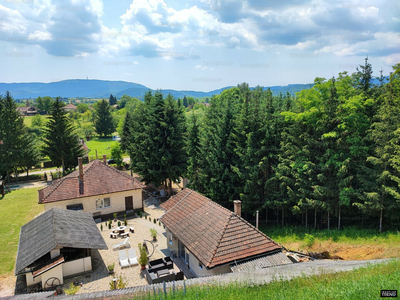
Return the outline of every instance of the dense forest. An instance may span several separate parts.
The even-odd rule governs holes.
[[[381,74],[378,85],[373,84],[374,79],[372,67],[366,58],[364,64],[359,66],[353,74],[339,73],[337,78],[316,78],[312,88],[299,92],[295,97],[289,94],[274,96],[271,91],[259,87],[252,89],[245,83],[224,91],[219,95],[213,96],[206,110],[191,110],[182,116],[183,106],[179,100],[175,105],[169,96],[165,100],[161,93],[148,93],[143,104],[126,116],[122,137],[124,148],[131,156],[132,168],[140,173],[145,173],[146,181],[155,180],[168,186],[182,175],[190,179],[190,187],[232,210],[232,200],[241,199],[245,218],[251,220],[258,210],[263,222],[284,224],[301,224],[307,227],[329,228],[353,225],[383,229],[400,225],[400,76],[400,63],[394,66],[388,83]]]

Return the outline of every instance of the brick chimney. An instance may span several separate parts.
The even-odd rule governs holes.
[[[233,201],[234,203],[234,213],[240,217],[241,217],[241,201],[239,200],[235,200]]]
[[[79,176],[79,194],[84,194],[84,175],[83,170],[82,157],[79,157],[78,160]]]
[[[103,162],[106,166],[107,164],[106,155],[103,155]]]

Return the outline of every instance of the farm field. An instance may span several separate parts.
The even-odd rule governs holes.
[[[386,231],[381,233],[377,230],[365,229],[361,229],[354,227],[350,227],[340,230],[321,230],[307,229],[303,227],[290,226],[280,227],[274,226],[261,229],[265,234],[289,250],[308,252],[306,251],[320,252],[328,251],[332,255],[336,255],[346,260],[354,260],[375,259],[400,257],[400,233],[397,231]]]
[[[289,281],[283,281],[278,278],[274,282],[259,286],[253,286],[239,283],[227,286],[211,286],[207,285],[186,287],[186,292],[183,288],[175,292],[169,291],[166,295],[162,291],[159,293],[152,293],[142,297],[141,299],[210,299],[215,300],[238,299],[247,299],[251,300],[264,299],[298,299],[302,300],[321,299],[380,299],[380,290],[400,290],[400,260],[394,260],[387,263],[358,269],[353,271],[330,274],[324,274],[307,277],[299,277]]]

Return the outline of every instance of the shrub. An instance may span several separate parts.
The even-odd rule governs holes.
[[[161,222],[159,220],[159,226],[161,226]]]
[[[79,290],[79,286],[76,286],[71,282],[69,286],[69,288],[64,290],[65,294],[70,295],[75,295]]]
[[[139,214],[140,218],[142,218],[142,211],[140,211]]]
[[[124,225],[127,226],[126,214],[124,214]]]
[[[150,230],[151,237],[154,239],[157,237],[157,233],[156,229],[152,228]]]
[[[145,213],[145,218],[147,221],[147,213],[145,211],[144,215]]]
[[[154,220],[154,224],[156,224],[156,219],[154,217],[153,222]]]
[[[108,226],[109,229],[111,229],[111,223],[109,223]]]
[[[109,271],[113,271],[115,267],[115,263],[113,263],[107,266],[107,267]]]
[[[127,283],[122,277],[121,275],[117,277],[116,286],[117,289],[122,289],[126,287]],[[112,279],[109,284],[110,285],[110,289],[113,290],[114,290],[114,282]]]
[[[138,262],[141,266],[145,266],[148,262],[148,259],[146,250],[142,245],[141,243],[138,244],[140,256],[139,257]]]
[[[118,228],[119,227],[121,226],[121,222],[119,220],[117,224],[118,224]]]
[[[149,217],[149,221],[151,222],[151,217]]]
[[[117,213],[113,213],[114,220],[118,219],[117,218]]]
[[[101,231],[103,231],[103,224],[101,224],[100,229],[101,227]]]
[[[312,235],[305,233],[305,236],[304,241],[305,241],[307,246],[311,248],[313,245],[315,241],[315,237]]]

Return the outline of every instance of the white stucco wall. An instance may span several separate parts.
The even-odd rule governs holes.
[[[218,275],[232,272],[228,264],[220,267],[216,267],[212,269],[207,270],[205,266],[203,264],[202,269],[199,266],[199,262],[193,254],[189,251],[189,266],[193,273],[194,272],[196,276],[200,277],[205,276]]]
[[[133,198],[133,209],[137,210],[142,208],[142,190],[140,189],[122,192],[114,193],[95,196],[78,198],[70,200],[59,201],[50,203],[45,203],[44,206],[45,211],[49,210],[53,208],[59,208],[66,209],[67,205],[78,204],[82,203],[83,207],[83,211],[93,213],[99,213],[102,215],[113,214],[111,213],[125,211],[125,197],[132,196]],[[103,199],[105,198],[110,198],[110,202],[111,206],[106,208],[96,209],[96,199]]]
[[[47,279],[54,277],[58,278],[60,280],[60,284],[63,284],[63,264],[61,264],[40,275],[34,278],[33,277],[32,273],[26,273],[26,277],[27,285],[28,286],[42,282],[42,288],[44,288],[44,284],[46,283]]]
[[[230,265],[226,265],[208,270],[206,268],[203,264],[202,269],[199,266],[199,262],[197,258],[189,251],[189,267],[198,277],[216,275],[228,273],[232,272],[229,266]],[[167,245],[169,250],[175,252],[176,255],[179,255],[178,250],[178,239],[176,238],[175,237],[172,241],[172,246],[170,243],[170,233],[168,229],[166,229],[167,237]]]
[[[85,272],[90,271],[92,270],[91,257],[86,257],[86,258],[74,260],[74,261],[65,262],[63,265],[63,277],[68,276]]]

